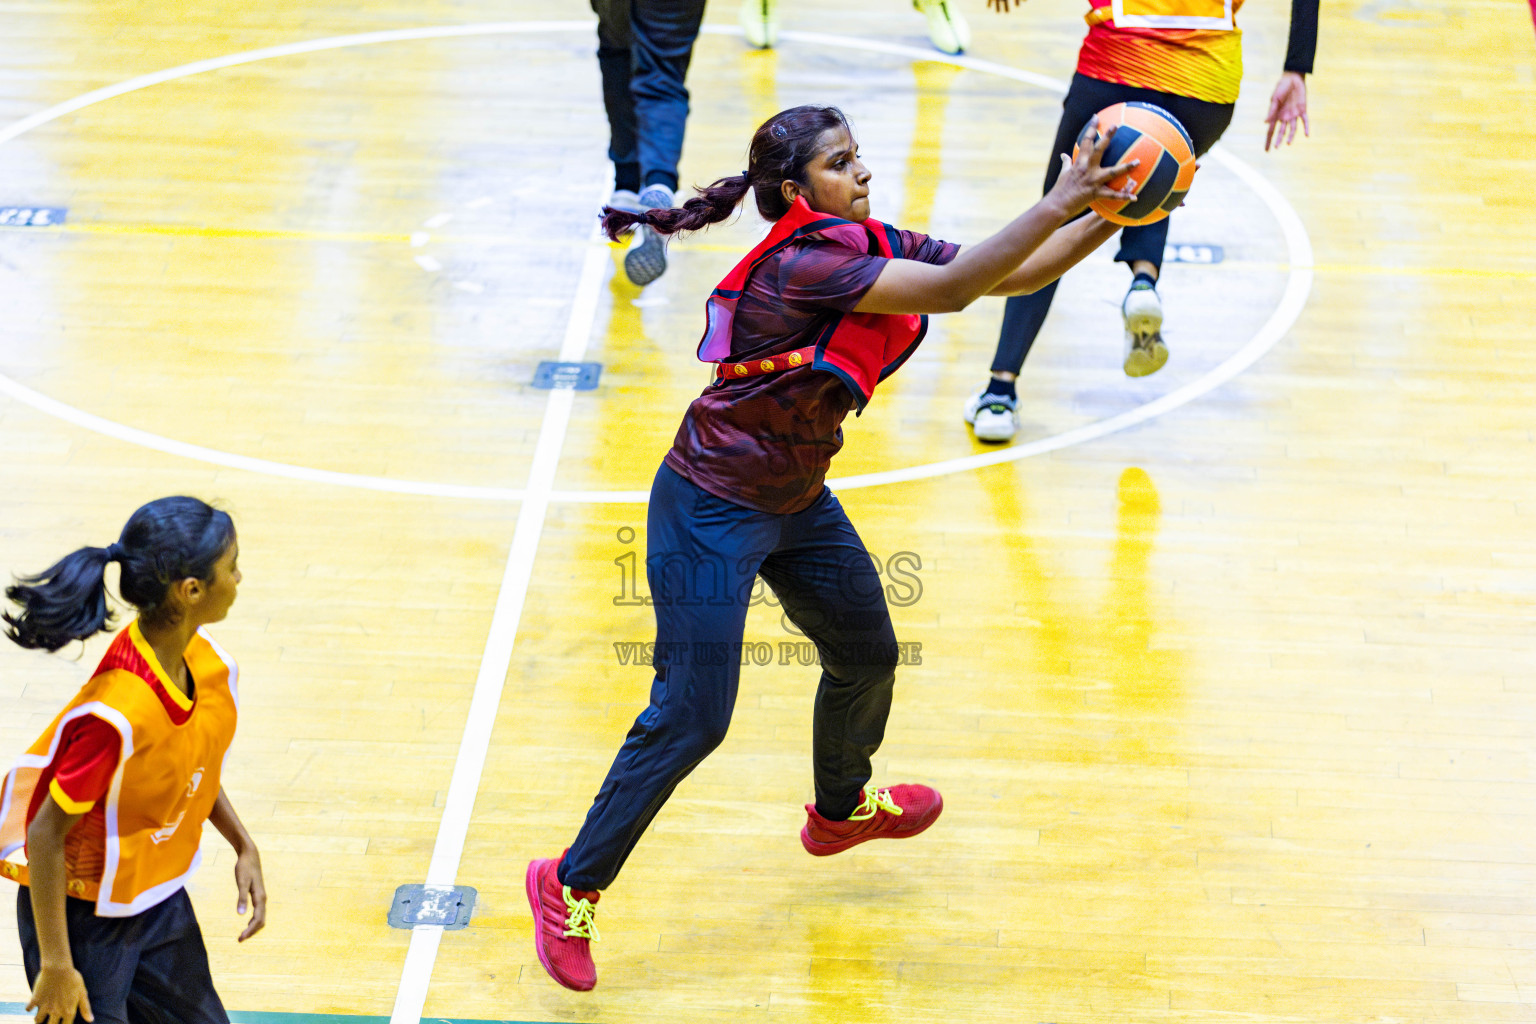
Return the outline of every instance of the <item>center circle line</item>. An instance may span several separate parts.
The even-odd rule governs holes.
[[[1288,251],[1288,280],[1280,302],[1256,334],[1228,358],[1197,379],[1157,399],[1107,419],[995,452],[984,452],[918,465],[827,480],[827,486],[842,491],[907,482],[984,468],[1074,446],[1138,425],[1186,404],[1233,379],[1274,347],[1297,321],[1314,282],[1312,243],[1293,207],[1259,172],[1219,147],[1206,154],[1248,185],[1280,225]],[[65,422],[145,448],[216,465],[300,481],[393,493],[499,502],[523,501],[526,489],[405,480],[313,468],[233,453],[174,439],[105,419],[47,396],[0,372],[0,393]],[[478,23],[377,31],[289,43],[192,62],[136,77],[77,96],[0,129],[0,146],[41,125],[108,99],[194,75],[269,59],[379,43],[549,32],[592,32],[596,21],[534,21]],[[801,31],[781,31],[783,40],[946,63],[1064,94],[1068,85],[1058,79],[963,55],[942,55],[902,44]],[[648,490],[555,490],[548,495],[552,501],[587,504],[646,503]],[[702,34],[741,37],[743,31],[731,26],[704,26]]]

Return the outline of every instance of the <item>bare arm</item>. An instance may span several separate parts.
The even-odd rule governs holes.
[[[1306,136],[1311,134],[1307,114],[1307,92],[1304,77],[1313,71],[1318,29],[1319,0],[1292,0],[1289,38],[1284,70],[1273,92],[1265,120],[1268,126],[1265,143],[1265,151],[1294,142],[1298,122]]]
[[[68,814],[50,794],[43,799],[27,833],[27,845],[30,899],[39,943],[40,969],[27,1010],[37,1009],[37,1024],[72,1024],[77,1012],[87,1021],[94,1020],[83,978],[73,964],[66,919],[66,871],[64,853],[64,838],[83,814]]]
[[[265,926],[266,896],[260,858],[255,844],[236,813],[225,792],[222,788],[208,819],[237,853],[235,872],[238,896],[237,914],[243,915],[249,905],[252,912],[251,920],[237,940],[243,942]]]
[[[1307,108],[1307,93],[1304,77],[1300,72],[1285,71],[1281,76],[1272,94],[1268,112],[1265,119],[1268,126],[1266,134],[1265,150],[1291,144],[1295,140],[1298,123],[1307,137],[1311,136]]]
[[[1015,270],[988,294],[996,296],[1009,296],[1029,294],[1053,282],[1115,234],[1121,227],[1091,213],[1055,231]]]
[[[1113,128],[1099,136],[1096,144],[1079,152],[1076,160],[1067,163],[1055,186],[1045,197],[997,234],[974,246],[967,246],[950,263],[940,266],[904,259],[888,260],[877,279],[855,307],[856,312],[899,314],[955,312],[998,287],[1062,224],[1086,208],[1094,198],[1132,198],[1133,194],[1110,189],[1106,183],[1137,164],[1135,160],[1110,167],[1101,166],[1102,155],[1114,133]]]

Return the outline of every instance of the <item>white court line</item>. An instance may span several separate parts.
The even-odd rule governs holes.
[[[0,145],[41,125],[99,102],[156,85],[211,71],[274,58],[379,43],[501,34],[522,34],[555,31],[593,30],[595,22],[560,21],[556,22],[526,22],[486,23],[379,31],[295,42],[206,59],[139,76],[86,93],[22,119],[0,130]]]
[[[550,392],[488,635],[425,882],[429,886],[454,886],[510,663],[574,401],[574,389],[558,387]],[[559,358],[562,362],[581,362],[589,343],[609,254],[606,238],[596,237],[586,252]],[[440,926],[419,926],[413,929],[390,1024],[419,1024],[443,930]]]
[[[369,476],[304,467],[226,452],[169,438],[103,418],[68,405],[25,386],[0,373],[0,392],[23,404],[85,429],[152,450],[216,465],[290,479],[396,493],[502,501],[519,501],[525,493],[520,489],[457,485]]]
[[[1086,442],[1131,427],[1183,405],[1215,389],[1258,360],[1287,334],[1305,305],[1313,280],[1313,256],[1308,236],[1293,208],[1256,170],[1218,148],[1208,154],[1249,185],[1279,222],[1288,248],[1289,275],[1283,299],[1253,339],[1206,375],[1144,406],[1068,432],[999,450],[888,471],[827,480],[828,486],[843,491],[947,475],[1018,460]],[[384,492],[505,502],[522,500],[521,489],[433,483],[329,471],[234,454],[165,437],[110,421],[52,399],[0,373],[0,393],[66,422],[146,448],[217,465],[291,479]],[[594,31],[595,21],[552,21],[472,24],[383,31],[292,43],[195,62],[134,78],[66,101],[0,130],[0,144],[66,114],[116,96],[204,72],[267,59],[375,43],[502,34]],[[906,45],[816,33],[784,31],[785,40],[947,63],[1064,94],[1067,84],[1051,77],[961,55],[947,56]],[[570,491],[551,491],[550,500],[574,503],[645,503],[648,491]],[[739,27],[705,26],[704,34],[741,36]]]

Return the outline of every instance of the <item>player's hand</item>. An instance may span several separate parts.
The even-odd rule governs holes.
[[[237,914],[243,916],[249,907],[252,915],[249,923],[238,937],[238,942],[244,942],[264,927],[267,901],[261,864],[257,850],[252,846],[238,856],[235,867],[235,877],[238,893]]]
[[[1304,76],[1295,72],[1284,72],[1281,77],[1272,95],[1265,120],[1268,125],[1264,150],[1270,151],[1272,142],[1274,149],[1294,141],[1298,122],[1306,136],[1311,136],[1307,114],[1307,97]]]
[[[1000,14],[1007,14],[1010,10],[1010,0],[987,0],[987,4],[988,8],[993,10]],[[1024,0],[1012,0],[1013,3],[1022,6]]]
[[[65,967],[42,967],[38,974],[27,1009],[37,1011],[34,1019],[37,1024],[73,1024],[77,1014],[86,1021],[94,1020],[82,975],[73,966]]]
[[[1135,198],[1134,191],[1113,189],[1108,185],[1110,181],[1139,165],[1139,160],[1132,160],[1108,167],[1102,165],[1103,156],[1117,129],[1112,125],[1107,132],[1098,133],[1096,116],[1089,121],[1080,137],[1081,141],[1075,159],[1064,153],[1060,155],[1064,168],[1047,198],[1060,203],[1066,218],[1074,217],[1096,199],[1130,200]],[[1085,144],[1090,137],[1096,141],[1090,146]]]

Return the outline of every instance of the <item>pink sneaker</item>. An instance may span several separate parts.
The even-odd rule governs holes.
[[[943,808],[942,796],[930,787],[915,784],[899,785],[886,790],[878,790],[871,784],[865,787],[863,801],[846,821],[831,821],[818,814],[813,803],[806,805],[809,820],[801,833],[802,845],[811,855],[824,856],[835,854],[872,839],[911,837],[923,832],[937,820]]]
[[[559,882],[557,870],[561,857],[530,861],[526,875],[526,891],[534,917],[536,950],[541,963],[552,978],[564,987],[579,991],[589,991],[595,987],[596,973],[589,942],[599,940],[593,905],[599,900],[599,893],[575,891]]]

